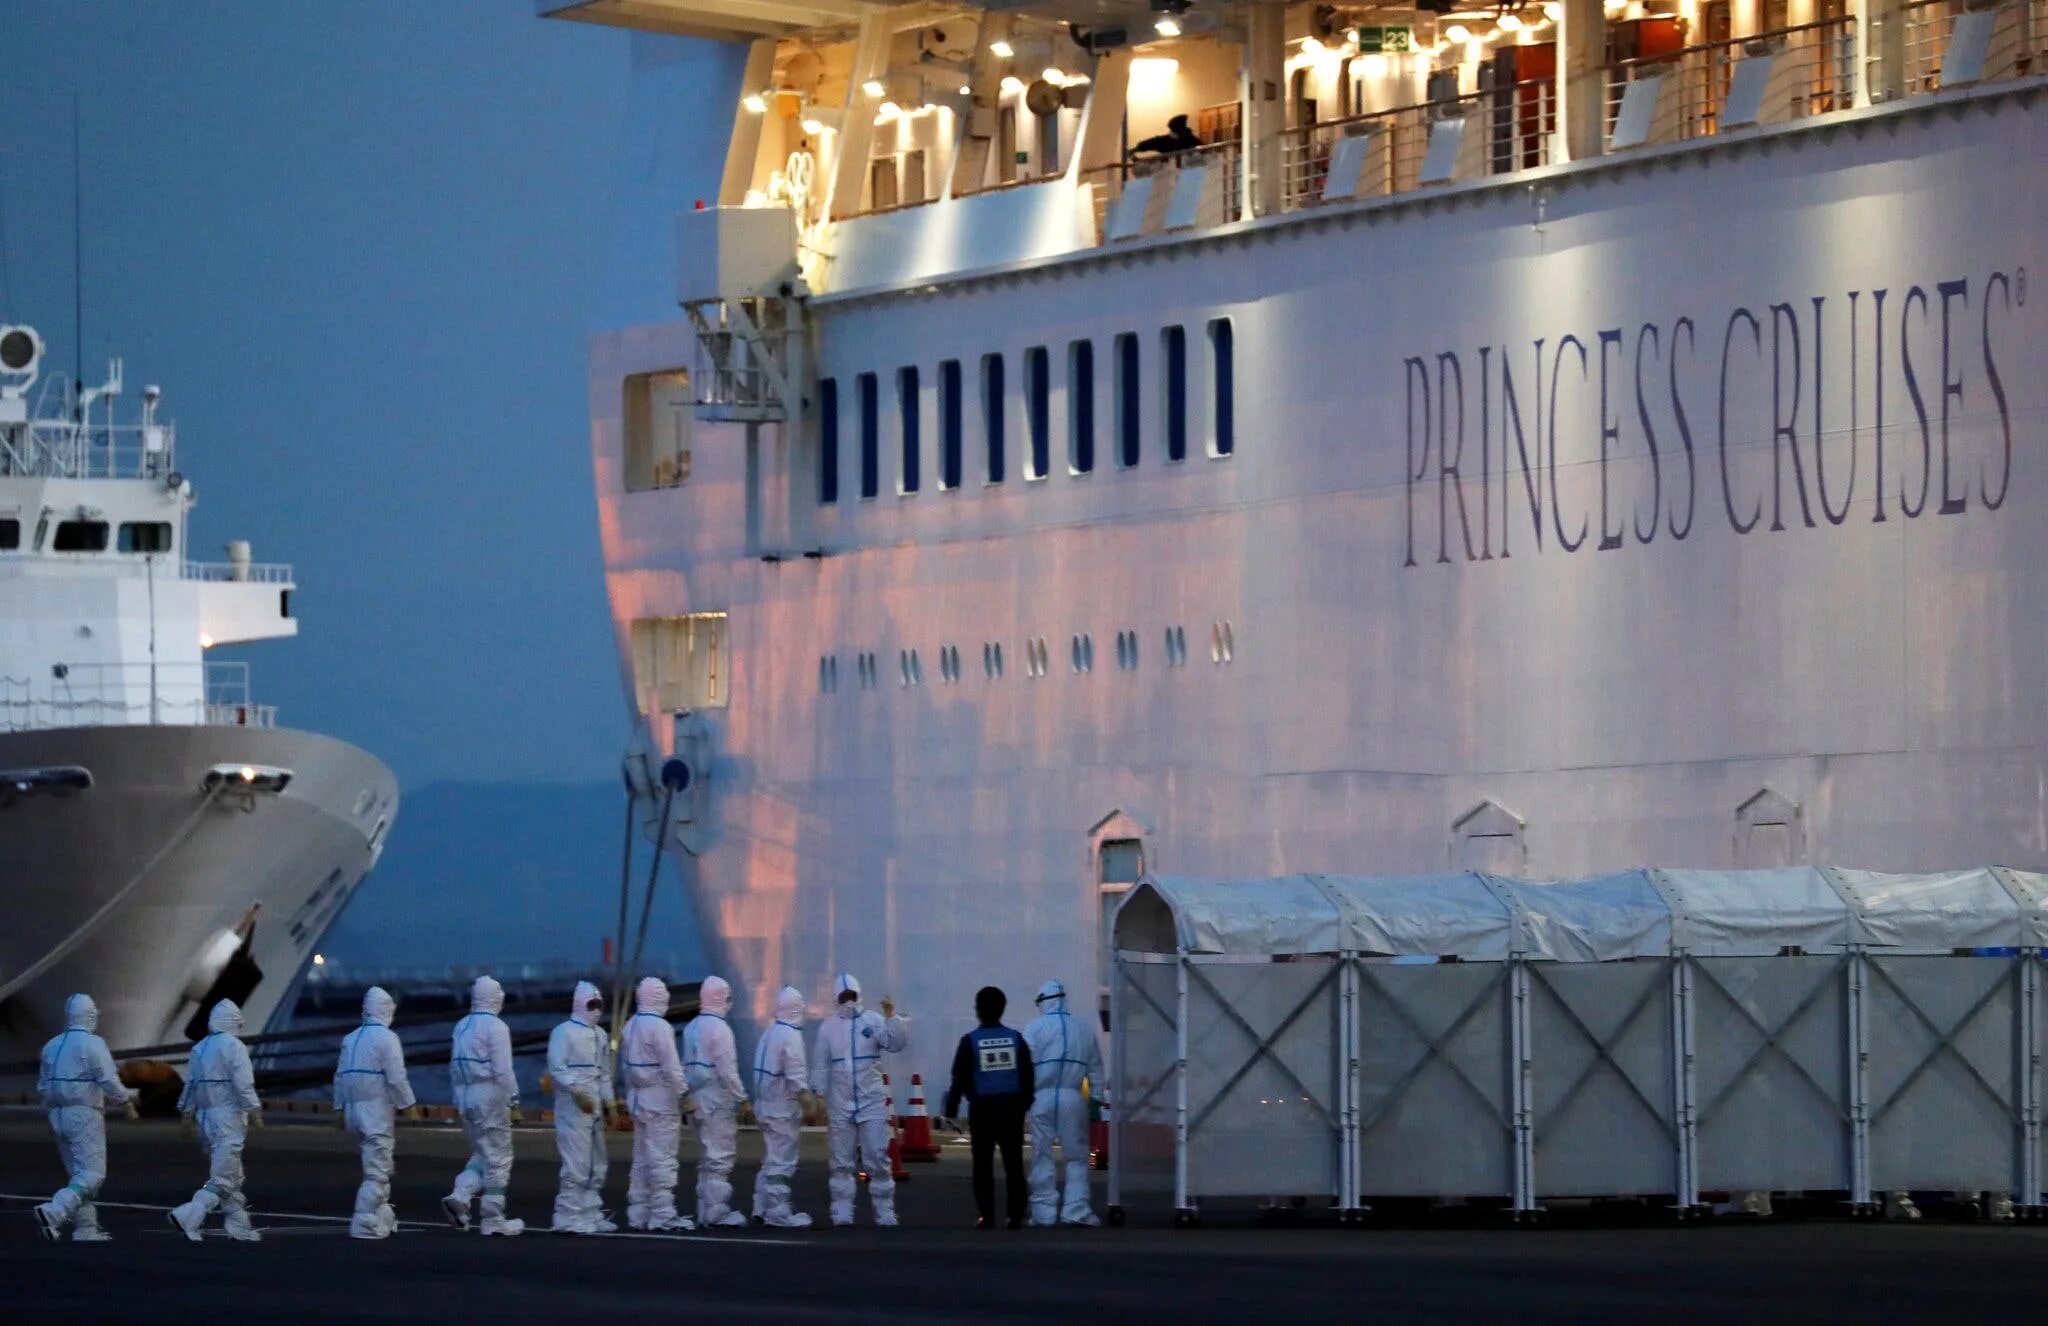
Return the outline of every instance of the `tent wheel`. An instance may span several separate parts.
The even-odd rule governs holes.
[[[1113,1228],[1122,1228],[1125,1223],[1125,1209],[1120,1205],[1111,1205],[1106,1208],[1106,1223]]]

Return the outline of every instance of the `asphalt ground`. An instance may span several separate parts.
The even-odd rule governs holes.
[[[46,1126],[33,1114],[0,1117],[0,1320],[30,1322],[693,1321],[1062,1321],[1485,1320],[1663,1323],[2040,1320],[2048,1300],[2048,1226],[1854,1223],[1830,1220],[1667,1227],[1559,1221],[1542,1228],[1267,1228],[1251,1212],[1209,1213],[1205,1229],[1173,1231],[1161,1211],[1135,1210],[1126,1229],[975,1232],[964,1149],[952,1147],[898,1189],[903,1229],[873,1229],[864,1202],[856,1229],[571,1237],[546,1234],[557,1168],[550,1133],[530,1128],[519,1133],[510,1207],[530,1228],[520,1239],[485,1239],[441,1224],[437,1201],[466,1157],[458,1131],[431,1125],[401,1129],[394,1197],[403,1228],[383,1243],[349,1239],[345,1227],[359,1173],[352,1139],[329,1127],[277,1124],[252,1133],[246,1155],[249,1195],[264,1242],[233,1244],[216,1233],[195,1246],[170,1230],[161,1213],[204,1180],[198,1147],[169,1124],[109,1122],[110,1175],[100,1207],[112,1244],[46,1243],[28,1210],[63,1181]],[[823,1222],[823,1137],[807,1134],[796,1187],[800,1205]],[[623,1206],[629,1137],[613,1135],[607,1195]],[[750,1196],[759,1136],[742,1133],[737,1195]],[[685,1140],[682,1191],[690,1192],[695,1143]]]

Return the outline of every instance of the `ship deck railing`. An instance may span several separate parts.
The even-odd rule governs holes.
[[[295,584],[293,565],[284,563],[186,562],[182,564],[183,579],[212,583],[257,583],[281,585]]]
[[[1331,202],[1404,193],[1423,186],[1422,174],[1435,125],[1464,119],[1489,173],[1505,173],[1547,165],[1552,159],[1558,111],[1555,80],[1540,79],[1291,128],[1282,135],[1283,207],[1290,212]],[[1342,139],[1369,139],[1358,184],[1333,194],[1329,187],[1330,173]]]
[[[1605,129],[1611,151],[1632,145],[1686,141],[1719,133],[1737,67],[1746,59],[1765,58],[1773,61],[1760,123],[1777,123],[1849,108],[1855,99],[1857,23],[1853,15],[1786,27],[1752,35],[1688,46],[1672,52],[1617,61],[1608,66]],[[1648,136],[1637,143],[1616,142],[1623,104],[1633,86],[1653,78],[1658,80],[1655,117]]]
[[[38,417],[9,437],[0,438],[0,478],[135,479],[166,481],[175,473],[175,427],[169,424],[117,425]]]
[[[1903,95],[1913,96],[1942,90],[1950,51],[1965,15],[1984,12],[1993,15],[1980,74],[1970,81],[1981,84],[2048,72],[2048,0],[2008,0],[1995,4],[1969,3],[1964,0],[1918,0],[1903,7],[1905,60]]]
[[[0,731],[27,731],[77,727],[153,725],[274,728],[277,707],[252,702],[249,664],[241,661],[206,661],[198,663],[60,663],[46,678],[0,676]]]
[[[19,554],[0,558],[0,577],[65,576],[101,577],[111,575],[145,578],[152,575],[163,581],[172,578],[166,555],[120,551],[111,548],[102,552]],[[177,563],[179,579],[209,583],[253,583],[284,586],[295,585],[294,565],[283,563],[219,563],[184,561]]]

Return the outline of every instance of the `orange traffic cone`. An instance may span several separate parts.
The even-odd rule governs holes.
[[[903,1121],[903,1158],[915,1162],[933,1162],[940,1157],[940,1149],[933,1139],[926,1104],[921,1075],[913,1074],[907,1115]]]

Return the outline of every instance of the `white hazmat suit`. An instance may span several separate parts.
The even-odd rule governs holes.
[[[390,1027],[396,1002],[383,988],[372,986],[364,996],[361,1026],[342,1040],[333,1089],[333,1107],[344,1114],[346,1125],[359,1137],[363,1176],[356,1198],[349,1232],[355,1238],[374,1239],[387,1237],[396,1230],[397,1220],[389,1201],[393,1168],[395,1112],[414,1106],[415,1098],[407,1077],[402,1044]]]
[[[1058,1224],[1100,1225],[1090,1205],[1089,1115],[1080,1089],[1084,1077],[1099,1091],[1104,1078],[1099,1043],[1091,1025],[1067,1012],[1065,986],[1056,978],[1043,984],[1035,1000],[1041,1014],[1023,1030],[1035,1071],[1035,1094],[1027,1118],[1032,1147],[1029,1183],[1033,1227]],[[1060,1166],[1056,1168],[1052,1153],[1056,1141],[1062,1153]],[[1059,1179],[1062,1167],[1065,1179],[1063,1201]]]
[[[250,1113],[261,1110],[249,1054],[237,1035],[243,1024],[242,1012],[232,1000],[222,999],[211,1010],[208,1021],[209,1035],[194,1046],[187,1063],[187,1077],[177,1105],[180,1112],[193,1117],[209,1161],[209,1181],[187,1201],[168,1212],[168,1221],[191,1241],[200,1241],[206,1217],[219,1209],[229,1238],[242,1241],[258,1241],[261,1235],[250,1223],[244,1191],[243,1152]]]
[[[695,1123],[700,1149],[696,1186],[697,1223],[707,1228],[745,1226],[747,1217],[732,1209],[731,1174],[735,1163],[738,1111],[747,1094],[738,1073],[735,1040],[727,1018],[731,1002],[730,984],[714,974],[701,981],[699,997],[700,1012],[683,1031],[683,1059],[689,1087],[695,1103]]]
[[[518,1108],[518,1086],[514,1071],[509,1029],[499,1016],[505,999],[500,984],[488,975],[478,977],[472,988],[472,1012],[459,1021],[453,1031],[450,1070],[455,1103],[471,1156],[442,1205],[450,1222],[460,1229],[469,1227],[471,1202],[481,1194],[480,1232],[485,1235],[516,1236],[523,1232],[524,1222],[505,1217],[505,1200],[513,1156],[510,1113]]]
[[[632,1229],[666,1231],[694,1229],[693,1222],[678,1215],[675,1205],[682,1099],[688,1091],[674,1031],[666,1016],[671,1001],[667,986],[657,978],[643,978],[636,990],[636,1013],[626,1021],[620,1048],[621,1067],[633,1128],[627,1223]]]
[[[887,1153],[889,1131],[880,1055],[904,1051],[908,1042],[900,1017],[885,1017],[860,1007],[858,982],[849,973],[837,977],[837,993],[853,995],[851,1000],[837,1004],[836,1015],[821,1023],[810,1068],[811,1087],[826,1097],[828,1128],[829,1182],[832,1222],[836,1227],[853,1224],[858,1169],[863,1162],[870,1176],[868,1188],[877,1226],[895,1226],[894,1185]]]
[[[603,1210],[602,1191],[607,1169],[604,1102],[612,1077],[609,1062],[609,1045],[602,1024],[604,999],[593,983],[582,981],[575,988],[570,1019],[554,1027],[548,1043],[547,1066],[554,1088],[554,1129],[561,1161],[559,1190],[554,1207],[553,1228],[556,1232],[580,1234],[610,1233],[617,1229]]]
[[[774,1021],[762,1036],[756,1053],[754,1113],[763,1137],[765,1158],[756,1178],[753,1199],[753,1215],[767,1226],[804,1229],[812,1224],[810,1215],[792,1210],[791,1181],[797,1167],[802,1121],[802,1099],[807,1093],[808,1074],[801,1030],[805,1004],[803,995],[793,987],[784,987],[776,997]]]
[[[72,994],[66,1002],[66,1030],[48,1042],[41,1052],[37,1088],[42,1106],[46,1109],[69,1183],[34,1211],[43,1235],[55,1241],[68,1223],[74,1242],[99,1242],[111,1238],[99,1227],[93,1202],[106,1176],[107,1164],[103,1108],[106,1103],[124,1104],[133,1097],[122,1085],[107,1045],[96,1033],[98,1007],[88,994]]]

